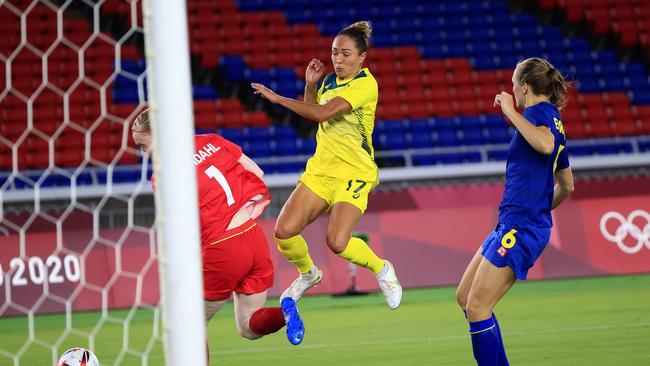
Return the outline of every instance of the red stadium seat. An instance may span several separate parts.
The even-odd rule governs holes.
[[[422,73],[421,76],[425,85],[431,87],[438,87],[442,85],[446,85],[447,83],[446,77],[444,72],[431,72],[429,73]]]
[[[588,135],[586,130],[583,124],[579,123],[574,123],[576,124],[569,124],[571,125],[564,124],[566,132],[568,138],[573,139],[582,139],[587,137]]]
[[[267,114],[258,110],[257,112],[244,112],[242,115],[242,122],[246,125],[256,127],[265,127],[271,125],[271,121]]]
[[[418,85],[407,85],[406,88],[402,89],[398,91],[398,96],[402,103],[407,105],[410,104],[418,104],[428,99],[424,96],[423,89]]]
[[[79,149],[67,149],[63,150],[57,150],[55,153],[55,165],[62,167],[77,167],[83,162],[85,158],[83,150]]]
[[[230,112],[243,112],[244,109],[241,103],[238,99],[218,99],[214,104],[217,110],[225,113]]]
[[[621,120],[619,119],[613,123],[613,130],[615,135],[620,136],[627,136],[636,134],[636,125],[634,121],[630,119],[628,120]]]
[[[451,106],[456,115],[470,116],[474,116],[479,114],[479,107],[474,99],[470,98],[471,99],[455,99],[451,101]]]
[[[130,165],[138,164],[139,160],[139,157],[133,153],[128,151],[124,151],[118,161],[119,164],[123,164]],[[117,155],[117,151],[114,150],[115,155]]]
[[[378,118],[389,119],[401,119],[405,117],[401,109],[400,104],[386,104],[384,105],[378,106],[376,114]]]
[[[212,113],[207,113],[205,114],[199,114],[195,115],[194,119],[196,128],[202,129],[206,129],[210,130],[215,129],[219,126],[217,120],[216,114]]]
[[[590,122],[586,127],[587,132],[590,137],[611,137],[614,135],[609,122],[605,119],[595,119],[590,121]]]
[[[431,102],[426,104],[427,109],[431,115],[439,117],[449,117],[454,115],[454,111],[451,106],[448,100],[441,100],[431,103]]]
[[[419,102],[406,105],[406,115],[411,118],[426,118],[430,116],[430,114],[425,101],[419,101]]]
[[[397,90],[396,88],[392,88],[390,89],[382,90],[379,94],[379,103],[387,103],[391,104],[393,103],[397,103],[398,99],[399,99]]]

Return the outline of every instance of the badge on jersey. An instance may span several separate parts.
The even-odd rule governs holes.
[[[497,252],[500,256],[504,257],[508,252],[509,251],[502,246],[498,248]]]

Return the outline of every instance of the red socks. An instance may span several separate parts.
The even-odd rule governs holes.
[[[265,307],[254,312],[249,321],[249,326],[251,330],[257,334],[264,335],[274,333],[283,328],[285,324],[284,316],[280,307]]]

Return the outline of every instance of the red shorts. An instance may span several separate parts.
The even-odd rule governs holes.
[[[233,291],[246,294],[254,294],[262,292],[273,286],[274,274],[274,268],[269,253],[267,241],[262,228],[251,220],[236,228],[226,231],[215,241],[203,246],[202,253],[204,292],[204,299],[211,301],[227,300]]]

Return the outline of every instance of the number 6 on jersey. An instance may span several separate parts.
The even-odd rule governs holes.
[[[219,169],[212,165],[204,171],[206,175],[216,180],[225,192],[227,198],[227,202],[228,206],[234,205],[235,201],[231,189],[225,177]]]

